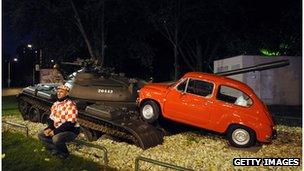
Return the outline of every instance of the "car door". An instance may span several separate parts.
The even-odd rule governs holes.
[[[231,123],[231,117],[242,118],[246,115],[245,117],[249,118],[252,117],[253,121],[254,120],[254,116],[252,116],[248,115],[253,112],[251,112],[251,107],[253,103],[253,101],[250,97],[249,95],[238,89],[230,86],[228,85],[220,85],[218,88],[216,95],[216,100],[214,101],[214,105],[217,106],[214,110],[214,114],[212,115],[210,119],[213,125],[213,130],[218,131],[223,131],[224,128]]]
[[[209,122],[210,115],[210,111],[213,103],[212,98],[213,87],[214,87],[213,83],[202,80],[190,78],[180,84],[174,89],[168,93],[166,102],[165,109],[167,113],[172,119],[180,121],[192,125],[202,127]]]
[[[184,120],[183,116],[184,117],[183,113],[186,112],[185,109],[187,106],[185,93],[186,87],[188,83],[188,78],[182,80],[175,86],[170,88],[170,90],[166,96],[166,101],[165,99],[163,110],[165,118],[166,117],[175,120],[179,121],[183,121]]]

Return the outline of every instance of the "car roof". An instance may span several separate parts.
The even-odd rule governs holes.
[[[218,75],[209,73],[197,72],[188,72],[182,77],[189,77],[193,78],[202,79],[208,81],[214,82],[216,84],[221,85],[225,85],[233,87],[239,89],[248,93],[253,93],[253,90],[247,85],[237,80],[223,76]]]

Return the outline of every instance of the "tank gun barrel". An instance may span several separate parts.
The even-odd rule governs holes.
[[[258,71],[266,70],[270,69],[283,67],[289,65],[289,60],[279,60],[277,61],[264,63],[249,67],[247,67],[239,69],[227,71],[215,73],[215,74],[223,76],[226,76],[240,74],[249,72]]]
[[[69,62],[62,62],[59,64],[66,65],[71,65],[78,66],[82,66],[82,64],[81,63]]]

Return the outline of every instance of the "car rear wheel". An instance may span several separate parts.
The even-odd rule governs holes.
[[[158,118],[160,114],[160,109],[158,105],[157,106],[156,102],[149,100],[151,101],[147,101],[142,104],[140,108],[140,114],[143,119],[149,123],[151,123],[155,122]]]
[[[230,145],[235,146],[233,147],[243,148],[253,146],[256,141],[256,136],[255,132],[251,129],[241,125],[234,125],[229,127],[227,134],[227,137]]]

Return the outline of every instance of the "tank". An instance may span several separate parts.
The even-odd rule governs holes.
[[[141,120],[137,111],[136,100],[138,95],[137,91],[145,84],[145,80],[127,78],[122,74],[115,74],[110,68],[96,68],[87,66],[82,69],[72,74],[68,77],[67,83],[73,85],[68,96],[75,101],[79,111],[78,120],[80,124],[83,132],[88,140],[91,141],[98,139],[103,134],[109,135],[121,141],[132,143],[144,149],[155,146],[163,142],[163,136],[162,132],[153,126]],[[35,122],[45,123],[47,118],[49,117],[51,105],[57,100],[56,90],[59,84],[38,84],[38,85],[26,87],[17,95],[18,106],[23,118]]]

